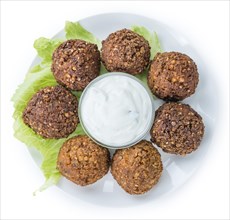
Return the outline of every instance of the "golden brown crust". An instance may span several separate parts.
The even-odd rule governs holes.
[[[70,139],[65,142],[60,150],[58,157],[57,165],[57,169],[61,172],[61,174],[71,181],[79,185],[83,186],[91,184],[95,182],[100,179],[108,172],[110,163],[110,155],[108,149],[102,147],[95,143],[88,137],[84,135],[85,136],[77,136]]]
[[[106,40],[102,41],[101,59],[107,70],[111,72],[113,71],[124,72],[129,73],[134,75],[142,72],[148,66],[150,57],[150,47],[148,42],[141,36],[130,30],[126,29],[123,29],[112,33],[108,36]]]
[[[63,43],[54,51],[52,59],[53,60],[52,65],[52,71],[56,80],[61,84],[72,90],[82,90],[94,79],[99,75],[100,69],[100,53],[97,47],[97,45],[89,43],[85,41],[81,40],[68,40]]]
[[[176,52],[166,52],[162,53],[157,53],[152,62],[149,70],[148,77],[148,83],[149,87],[154,95],[155,95],[159,98],[163,99],[167,101],[177,101],[182,100],[188,97],[194,93],[197,86],[199,80],[199,76],[196,65],[192,59],[188,56],[184,54]]]
[[[159,153],[156,148],[154,148],[151,142],[143,140],[137,144],[129,148],[117,150],[113,156],[112,160],[111,173],[118,183],[124,190],[130,194],[142,194],[148,191],[158,182],[162,172],[163,168],[161,157]]]
[[[165,152],[174,154],[185,155],[190,153],[196,150],[200,144],[204,134],[204,125],[201,116],[194,110],[190,106],[185,104],[179,103],[169,102],[171,103],[166,103],[161,106],[156,112],[155,119],[152,128],[150,132],[151,136],[151,141],[163,149]]]
[[[30,127],[38,134],[45,138],[53,138],[57,139],[66,137],[70,134],[76,129],[78,122],[78,113],[77,115],[78,103],[77,98],[69,91],[63,87],[59,85],[59,86],[46,87],[38,91],[31,99],[28,103],[26,108],[23,113],[23,119],[24,123]]]

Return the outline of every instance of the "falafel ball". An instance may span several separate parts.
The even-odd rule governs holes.
[[[186,98],[195,93],[195,90],[198,84],[199,78],[197,67],[194,61],[188,56],[184,54],[177,52],[165,52],[163,53],[157,53],[152,62],[149,70],[148,77],[148,84],[153,94],[159,98],[168,101],[177,101],[182,100]]]
[[[70,92],[63,87],[59,85],[57,86],[46,87],[36,92],[28,103],[23,113],[23,119],[24,123],[30,127],[38,134],[45,138],[52,138],[57,139],[66,137],[70,134],[75,130],[78,123],[78,117],[77,113],[78,107],[78,102],[76,97]]]
[[[151,142],[143,140],[137,144],[129,148],[116,150],[115,154],[113,156],[112,160],[111,173],[118,183],[127,193],[132,194],[141,194],[145,193],[151,189],[158,181],[161,175],[163,168],[162,162],[161,160],[161,156],[156,148],[154,148]]]
[[[134,75],[142,73],[144,69],[148,66],[150,58],[150,47],[148,41],[138,34],[130,30],[126,29],[123,29],[110,34],[106,39],[107,40],[102,41],[101,58],[104,65],[107,70],[111,72],[116,71],[121,72],[125,72]]]
[[[72,90],[78,90],[76,91],[82,90],[94,79],[99,75],[100,69],[100,53],[96,45],[82,40],[67,40],[58,47],[54,52],[52,58],[52,65],[51,69],[57,82],[61,84]]]
[[[185,155],[190,153],[196,150],[200,144],[204,134],[204,124],[200,115],[188,105],[186,104],[171,102],[164,104],[158,108],[156,112],[154,122],[150,132],[151,136],[151,141],[160,147],[164,151],[168,153],[180,155]]]
[[[83,186],[91,184],[95,182],[100,179],[108,172],[110,163],[110,155],[108,149],[104,148],[93,142],[90,138],[85,135],[77,136],[70,139],[65,142],[61,148],[59,152],[57,164],[57,168],[61,173],[64,176],[71,181],[79,185]]]

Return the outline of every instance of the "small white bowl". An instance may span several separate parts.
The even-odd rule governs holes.
[[[80,98],[78,110],[79,119],[83,129],[85,132],[92,140],[100,145],[110,149],[115,149],[126,148],[134,145],[142,140],[150,130],[153,123],[155,111],[153,100],[153,96],[151,92],[147,86],[141,81],[137,78],[129,74],[120,72],[110,72],[112,73],[107,73],[100,76],[90,82],[84,90]],[[100,138],[96,138],[92,133],[90,133],[85,124],[82,115],[82,103],[84,102],[84,98],[90,88],[96,83],[104,78],[114,76],[118,76],[127,77],[137,82],[141,85],[148,95],[151,103],[152,108],[148,110],[151,111],[151,118],[147,124],[147,125],[143,131],[139,134],[138,133],[138,138],[134,138],[132,141],[121,144],[108,144],[98,140]]]

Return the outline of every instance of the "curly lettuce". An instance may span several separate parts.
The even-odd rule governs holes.
[[[86,41],[97,45],[100,50],[101,47],[101,41],[98,39],[91,33],[81,26],[79,22],[71,22],[67,21],[65,25],[66,39],[79,39],[84,40]]]

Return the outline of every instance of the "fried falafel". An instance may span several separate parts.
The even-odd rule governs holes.
[[[45,138],[52,138],[57,139],[66,137],[70,134],[75,130],[78,123],[78,113],[77,115],[78,107],[78,102],[76,97],[70,92],[63,87],[59,85],[57,86],[45,87],[34,94],[30,101],[28,102],[27,106],[24,111],[22,116],[24,123],[30,127],[38,134]]]
[[[158,182],[162,172],[163,168],[161,157],[157,149],[153,147],[152,143],[148,141],[143,140],[135,145],[129,148],[116,150],[115,154],[113,156],[112,161],[111,172],[113,176],[118,183],[127,193],[132,194],[141,194],[145,193],[151,189]]]
[[[99,75],[100,69],[100,53],[96,45],[82,40],[67,40],[58,47],[54,52],[52,58],[52,67],[51,69],[56,80],[60,84],[65,86],[70,89],[79,91],[84,89],[89,83]]]
[[[90,138],[85,135],[77,136],[70,139],[65,142],[61,148],[58,156],[57,167],[61,174],[68,179],[73,182],[81,186],[89,185],[95,182],[100,179],[108,172],[110,164],[110,155],[108,149],[100,146],[92,141]]]
[[[148,83],[149,87],[154,95],[161,99],[168,101],[177,101],[182,100],[190,96],[195,93],[195,90],[198,84],[199,78],[197,67],[194,61],[188,56],[184,54],[177,52],[165,52],[163,53],[157,53],[152,62],[148,74]]]
[[[204,124],[200,115],[188,105],[180,103],[173,102],[169,102],[164,104],[158,108],[156,112],[154,122],[150,132],[151,136],[151,141],[161,148],[165,152],[173,154],[184,155],[188,154],[196,150],[200,144],[204,134]]]
[[[106,69],[110,72],[125,72],[134,75],[142,73],[144,69],[146,69],[149,63],[150,57],[150,47],[148,41],[138,34],[130,30],[126,29],[123,29],[110,34],[102,43],[101,58],[103,63]]]

